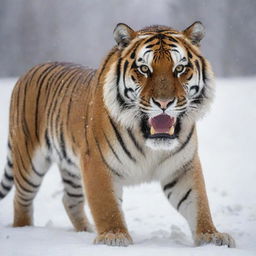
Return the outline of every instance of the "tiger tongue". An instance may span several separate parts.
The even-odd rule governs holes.
[[[156,133],[169,133],[171,127],[173,126],[174,122],[174,118],[169,116],[170,115],[165,114],[161,114],[159,115],[154,117],[150,119],[150,124],[154,129]]]

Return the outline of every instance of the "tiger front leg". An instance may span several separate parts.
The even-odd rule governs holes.
[[[94,242],[96,244],[104,244],[114,246],[127,246],[133,243],[132,239],[128,232],[123,215],[121,207],[121,200],[122,188],[118,184],[114,183],[110,172],[105,165],[101,158],[94,157],[90,156],[86,156],[82,164],[83,170],[83,176],[86,194],[91,211],[95,222],[96,228],[98,234]]]
[[[194,240],[196,246],[201,245],[209,243],[212,243],[219,246],[224,245],[231,247],[235,247],[235,241],[230,235],[226,233],[222,233],[218,232],[213,223],[209,207],[206,193],[204,180],[198,155],[197,154],[192,161],[185,165],[183,172],[180,177],[173,180],[166,180],[162,183],[162,187],[165,194],[171,204],[185,217],[188,222],[191,229]]]

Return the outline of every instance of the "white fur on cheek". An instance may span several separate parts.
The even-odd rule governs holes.
[[[116,67],[116,63],[113,63],[111,67],[109,72],[107,73],[103,89],[103,96],[105,105],[111,117],[115,119],[118,123],[119,122],[124,126],[128,128],[133,128],[137,123],[138,107],[135,106],[129,109],[122,109],[117,99],[117,90],[116,71],[115,73]]]
[[[213,73],[212,73],[210,64],[205,60],[206,67],[206,79],[205,84],[202,80],[201,83],[199,95],[204,88],[204,97],[198,109],[194,109],[188,108],[187,114],[186,117],[192,120],[196,121],[201,118],[208,112],[212,102],[214,98],[215,92],[215,82]],[[192,99],[190,99],[188,100],[192,102]]]

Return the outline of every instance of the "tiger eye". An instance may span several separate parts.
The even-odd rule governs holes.
[[[146,73],[148,73],[149,69],[148,66],[144,65],[141,65],[140,68],[141,72]]]
[[[175,70],[180,73],[181,72],[184,70],[184,66],[182,65],[178,65]]]

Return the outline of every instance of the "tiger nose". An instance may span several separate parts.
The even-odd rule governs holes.
[[[166,100],[156,99],[152,98],[154,103],[160,107],[162,109],[167,109],[175,100],[175,98],[170,99]]]

